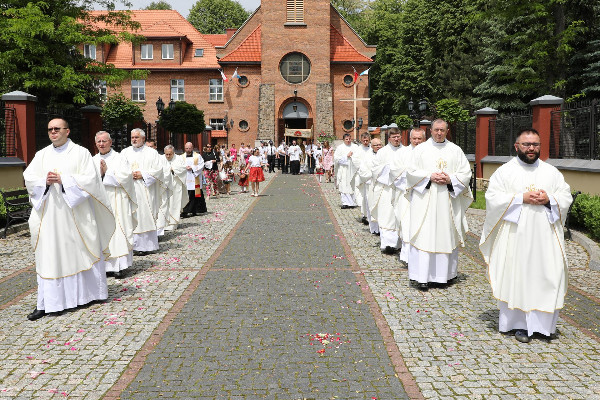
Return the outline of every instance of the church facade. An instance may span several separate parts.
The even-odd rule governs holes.
[[[367,45],[327,0],[262,0],[261,4],[239,29],[220,35],[202,35],[178,13],[171,10],[153,10],[133,11],[133,18],[142,25],[138,33],[146,38],[141,44],[122,43],[97,48],[84,44],[84,54],[125,69],[144,69],[150,72],[145,79],[123,82],[120,91],[142,106],[146,122],[153,123],[157,118],[156,100],[160,97],[168,107],[169,100],[191,102],[204,112],[206,124],[213,128],[209,140],[216,144],[254,144],[256,140],[277,142],[294,137],[316,138],[320,135],[336,136],[339,140],[346,131],[356,137],[368,127],[368,99],[369,91],[368,74],[359,75],[369,69],[375,55],[375,46]]]

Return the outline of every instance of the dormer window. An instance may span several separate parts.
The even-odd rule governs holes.
[[[96,60],[96,45],[92,44],[85,44],[84,47],[84,57]]]
[[[195,57],[203,57],[204,53],[204,49],[202,48],[198,49],[195,49],[194,56]]]
[[[304,24],[304,0],[287,0],[287,14],[286,23],[297,23]]]
[[[174,59],[174,48],[173,44],[162,44],[162,59]]]
[[[141,59],[144,60],[149,60],[153,59],[153,45],[151,44],[142,44],[141,47]]]

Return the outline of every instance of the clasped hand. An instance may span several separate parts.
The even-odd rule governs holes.
[[[451,181],[450,177],[447,173],[443,172],[437,172],[432,174],[430,178],[431,182],[442,185],[446,185],[450,183],[451,183]]]
[[[51,185],[55,183],[62,184],[62,182],[60,174],[53,172],[48,172],[46,180],[46,184],[49,185]]]
[[[549,202],[549,198],[545,190],[541,190],[525,192],[523,195],[523,202],[527,204],[538,205],[544,205]]]
[[[141,172],[139,171],[134,171],[132,175],[133,175],[133,179],[142,179],[142,177],[143,177]]]

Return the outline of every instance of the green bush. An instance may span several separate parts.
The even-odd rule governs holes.
[[[595,241],[600,241],[600,214],[600,196],[594,196],[583,193],[576,198],[571,210],[570,220],[569,222],[571,227],[586,231]]]

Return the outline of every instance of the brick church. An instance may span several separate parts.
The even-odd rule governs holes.
[[[276,143],[294,137],[314,138],[320,135],[334,135],[339,139],[346,131],[354,135],[368,130],[368,100],[353,100],[369,98],[368,75],[357,76],[373,63],[375,47],[366,44],[327,0],[262,0],[261,4],[239,29],[216,35],[201,34],[175,10],[153,10],[133,11],[133,19],[142,24],[138,33],[146,38],[141,44],[122,43],[115,45],[96,46],[87,44],[82,49],[86,56],[110,63],[121,69],[144,69],[150,71],[146,79],[127,81],[122,84],[121,91],[143,107],[145,122],[153,125],[157,119],[156,101],[160,97],[168,107],[169,100],[191,102],[204,112],[206,124],[213,129],[196,143],[230,144],[253,143],[257,140],[272,140]]]

